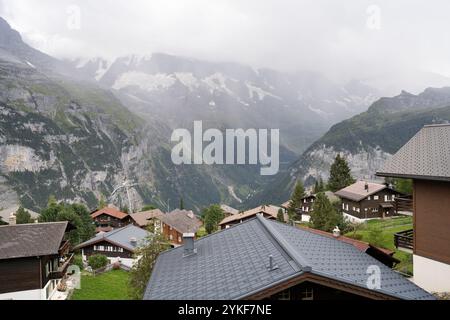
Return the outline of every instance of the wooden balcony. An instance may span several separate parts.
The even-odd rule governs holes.
[[[413,201],[412,196],[403,196],[405,197],[401,197],[395,198],[395,210],[397,213],[400,212],[408,212],[412,213],[413,211]]]
[[[395,247],[400,250],[408,252],[412,252],[414,243],[413,241],[414,239],[414,234],[412,229],[411,229],[394,234],[394,239]]]
[[[49,278],[52,279],[59,279],[63,278],[67,271],[68,267],[72,264],[74,256],[74,253],[71,254],[65,257],[64,261],[60,263],[60,265],[57,270],[49,273]]]

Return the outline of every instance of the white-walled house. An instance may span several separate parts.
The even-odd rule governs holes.
[[[100,233],[92,239],[78,245],[74,250],[81,250],[82,258],[86,263],[91,255],[101,254],[107,257],[110,263],[120,262],[122,264],[128,267],[132,267],[136,260],[135,252],[138,247],[144,243],[145,239],[149,236],[150,232],[131,224],[127,226],[105,233]]]

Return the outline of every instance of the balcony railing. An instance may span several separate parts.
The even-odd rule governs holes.
[[[404,196],[406,197],[401,197],[395,198],[395,208],[396,212],[412,212],[413,210],[413,201],[412,196]]]
[[[72,253],[72,254],[66,257],[64,261],[64,262],[61,263],[57,270],[49,273],[49,278],[52,279],[58,279],[63,278],[67,271],[68,267],[72,264],[74,256],[74,253]]]
[[[394,239],[395,247],[398,249],[402,249],[413,250],[413,242],[414,238],[413,233],[413,229],[395,233],[394,235]]]

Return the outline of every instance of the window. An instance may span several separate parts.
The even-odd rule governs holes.
[[[360,212],[360,208],[356,208],[356,212],[360,213],[358,212]]]
[[[314,201],[313,197],[311,200],[311,203],[315,202]]]
[[[344,211],[345,207],[345,204],[343,202],[342,204],[342,208]]]
[[[372,212],[377,213],[378,212],[378,208],[374,208],[373,207]]]
[[[169,236],[170,241],[171,240],[173,240],[173,235],[171,233]]]
[[[368,195],[367,200],[371,200],[371,196],[369,196]]]
[[[347,203],[346,205],[346,211],[350,210],[349,209],[349,205]]]
[[[282,291],[275,295],[275,299],[280,300],[290,300],[290,290],[289,289]]]
[[[313,289],[311,288],[306,288],[301,294],[301,299],[304,300],[313,300]]]
[[[388,195],[384,195],[384,201],[387,202],[388,200]]]
[[[353,205],[353,209],[352,207],[353,211],[356,211],[356,209]]]
[[[395,201],[396,196],[393,194],[392,195],[392,201]]]
[[[178,237],[178,242],[181,243],[182,241],[182,239],[179,235]]]
[[[375,195],[374,198],[374,200],[379,200],[379,196],[377,195]]]

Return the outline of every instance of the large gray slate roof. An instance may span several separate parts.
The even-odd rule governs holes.
[[[184,256],[183,247],[172,249],[161,254],[156,263],[143,299],[154,300],[196,299],[200,300],[241,299],[293,277],[307,272],[365,288],[368,277],[366,273],[368,266],[375,265],[381,269],[381,289],[377,291],[399,299],[433,299],[433,296],[370,256],[360,251],[350,244],[258,216],[253,219],[195,241],[196,254]],[[277,269],[269,272],[269,255],[273,256]]]
[[[0,260],[5,259],[52,255],[57,254],[64,236],[68,223],[66,222],[55,222],[51,223],[42,223],[0,226]]]
[[[425,126],[390,159],[386,161],[385,166],[376,174],[382,176],[393,176],[424,179],[450,181],[450,124],[443,124],[439,125],[433,125]]]
[[[105,233],[100,233],[93,238],[85,242],[78,245],[75,249],[79,249],[102,241],[106,241],[117,245],[132,252],[140,245],[145,241],[149,234],[149,232],[143,229],[130,224],[130,225]],[[132,237],[136,239],[136,243],[131,242]]]

